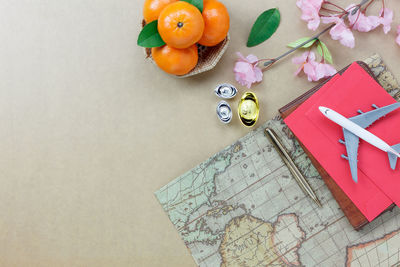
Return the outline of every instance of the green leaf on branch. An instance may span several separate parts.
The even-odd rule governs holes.
[[[310,39],[310,37],[305,37],[301,38],[295,41],[288,44],[287,46],[293,48],[294,48],[300,45]],[[300,47],[303,48],[307,48],[313,45],[318,39],[313,39],[313,40],[307,43]]]
[[[157,28],[157,20],[155,20],[145,25],[140,33],[138,37],[137,44],[140,46],[149,48],[154,47],[159,47],[165,44],[160,35]]]
[[[329,50],[325,44],[321,41],[319,41],[317,48],[317,50],[319,53],[324,59],[327,63],[332,64],[333,64],[333,61],[332,56]]]
[[[198,8],[200,12],[203,12],[203,0],[181,0],[184,1],[188,3],[193,5]]]
[[[280,13],[278,9],[274,8],[266,11],[261,14],[256,20],[251,30],[247,43],[247,47],[252,47],[257,45],[265,41],[273,35],[277,29],[279,25],[280,21]]]

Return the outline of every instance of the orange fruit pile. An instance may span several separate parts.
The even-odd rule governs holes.
[[[215,46],[224,40],[228,34],[229,26],[229,15],[225,6],[220,2],[216,0],[204,0],[202,13],[196,6],[184,1],[168,0],[145,0],[143,11],[143,15],[146,23],[158,20],[157,27],[159,33],[166,45],[159,47],[153,47],[151,50],[153,59],[158,66],[163,70],[168,73],[176,75],[183,75],[189,73],[196,65],[198,61],[198,56],[197,43],[206,46]]]
[[[202,15],[205,23],[205,26],[203,34],[200,40],[199,39],[199,44],[206,46],[214,46],[224,40],[228,32],[229,28],[229,16],[228,12],[226,8],[222,3],[215,0],[204,0],[204,6]]]

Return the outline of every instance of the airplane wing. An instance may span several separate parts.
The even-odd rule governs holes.
[[[359,142],[359,137],[355,135],[349,131],[343,128],[343,131],[345,143],[347,154],[347,159],[349,163],[352,177],[355,183],[356,181],[356,184],[358,180],[357,169],[357,158]]]
[[[349,162],[352,177],[355,182],[359,181],[358,180],[357,171],[357,160],[359,141],[359,137],[355,135],[347,130],[343,128],[344,139],[347,153],[347,158],[346,158]],[[374,110],[349,118],[353,122],[364,128],[368,127],[377,120],[400,107],[400,103],[395,103],[381,108],[377,108]]]
[[[368,127],[377,120],[384,116],[400,107],[400,103],[395,103],[390,105],[367,112],[361,114],[350,118],[348,119],[355,123],[364,128]]]

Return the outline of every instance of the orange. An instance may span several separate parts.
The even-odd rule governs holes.
[[[154,47],[151,49],[152,57],[156,64],[163,70],[168,73],[176,75],[182,75],[186,74],[192,70],[196,66],[198,59],[198,53],[197,46],[193,45],[187,48],[183,49],[178,49],[165,45],[161,47]]]
[[[228,32],[229,28],[229,15],[227,10],[225,6],[221,2],[214,0],[204,0],[203,5],[204,5],[202,14],[205,24],[205,28],[203,34],[201,38],[198,42],[202,45],[207,46],[214,46],[224,40]]]
[[[169,4],[176,1],[177,0],[145,0],[144,6],[143,9],[143,17],[147,24],[148,23],[158,19],[159,15],[164,8]]]
[[[199,10],[195,6],[183,1],[179,1],[170,4],[162,10],[158,19],[158,30],[160,35],[167,45],[176,48],[186,48],[191,46],[199,40],[203,34],[204,26],[203,18]]]

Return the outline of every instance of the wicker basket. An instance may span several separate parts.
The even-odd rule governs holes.
[[[223,41],[217,45],[212,47],[208,47],[204,46],[198,44],[199,59],[197,64],[194,69],[185,75],[177,76],[175,77],[182,78],[188,77],[210,70],[216,66],[219,61],[226,50],[230,41],[229,32],[227,36]],[[151,56],[151,48],[145,48],[145,52],[146,58],[155,64]],[[144,21],[142,25],[144,26]]]

